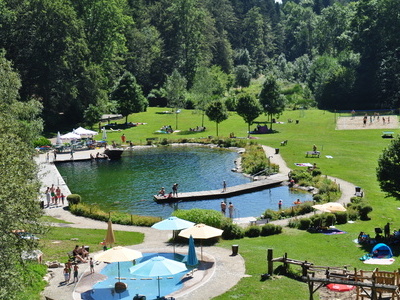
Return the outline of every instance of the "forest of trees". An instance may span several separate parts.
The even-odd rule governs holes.
[[[286,97],[287,103],[299,106],[315,105],[324,109],[365,109],[396,108],[400,106],[399,61],[400,38],[397,32],[399,25],[400,2],[396,0],[285,0],[278,2],[271,0],[26,0],[0,0],[0,47],[21,78],[20,99],[25,102],[35,98],[42,103],[46,130],[54,130],[79,123],[95,123],[101,114],[115,112],[127,114],[146,108],[148,104],[176,107],[177,103],[167,97],[167,83],[176,84],[173,80],[180,76],[185,83],[185,90],[178,106],[205,110],[208,103],[230,97],[228,90],[232,87],[247,87],[251,79],[268,74],[275,77],[281,87],[296,86],[296,97]],[[123,76],[129,76],[136,99],[142,103],[132,105],[122,104],[112,96]]]

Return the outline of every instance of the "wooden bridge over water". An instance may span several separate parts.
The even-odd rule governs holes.
[[[212,199],[222,198],[226,198],[264,189],[280,185],[282,182],[287,181],[287,176],[280,174],[276,174],[271,176],[266,179],[255,181],[248,183],[230,187],[227,187],[225,191],[221,188],[222,189],[203,191],[190,192],[182,193],[178,193],[178,196],[173,197],[163,196],[154,195],[154,200],[160,203],[167,203],[181,201],[190,201]]]

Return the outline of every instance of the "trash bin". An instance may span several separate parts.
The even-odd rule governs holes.
[[[232,256],[236,256],[238,253],[239,245],[232,245]]]
[[[275,149],[275,154],[279,154],[280,149],[278,148]]]

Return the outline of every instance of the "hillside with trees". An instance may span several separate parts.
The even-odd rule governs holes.
[[[1,0],[0,48],[4,49],[6,59],[10,61],[21,79],[20,100],[26,102],[34,99],[42,103],[46,131],[53,131],[79,124],[94,125],[102,114],[136,112],[147,108],[147,103],[142,97],[148,97],[151,105],[165,105],[172,79],[179,75],[185,83],[185,89],[179,102],[168,100],[175,107],[196,108],[204,112],[208,103],[236,97],[231,88],[247,88],[251,79],[266,75],[274,77],[285,97],[285,106],[294,107],[316,106],[323,109],[375,109],[400,107],[400,94],[398,52],[400,41],[397,32],[399,21],[400,4],[395,0],[374,1],[370,0],[285,0],[281,3],[273,0],[256,1],[232,0],[108,0],[25,0],[19,1]],[[131,103],[123,103],[115,97],[122,77],[129,74],[135,96]],[[233,111],[232,102],[227,107]]]

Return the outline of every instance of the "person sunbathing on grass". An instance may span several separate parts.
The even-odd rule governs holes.
[[[76,245],[73,251],[73,254],[75,258],[84,263],[88,262],[83,258],[82,257],[79,252],[79,245]]]

